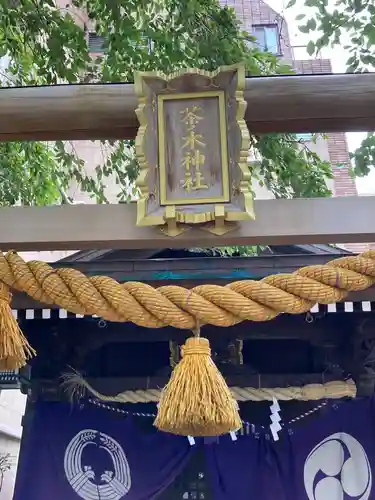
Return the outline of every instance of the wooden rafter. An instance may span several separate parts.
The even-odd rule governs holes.
[[[0,91],[0,141],[23,140],[38,140],[118,138],[134,138],[138,127],[135,111],[137,103],[133,84],[93,84],[89,85],[65,85],[45,87],[7,88]],[[375,128],[375,74],[323,75],[304,75],[250,78],[246,82],[245,97],[248,103],[246,119],[250,131],[254,133],[277,132],[322,132],[345,131],[367,131]]]

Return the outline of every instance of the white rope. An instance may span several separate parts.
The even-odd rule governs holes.
[[[125,416],[131,416],[151,418],[155,418],[157,414],[153,413],[135,412],[123,409],[116,406],[109,405],[98,400],[89,398],[88,401],[91,404],[95,406],[112,412],[121,414]],[[313,408],[297,416],[286,422],[281,422],[282,429],[288,426],[308,417],[327,406],[328,402],[325,400]],[[259,424],[253,424],[247,421],[242,421],[242,426],[238,433],[241,435],[247,435],[256,434],[256,430]],[[262,425],[259,425],[263,432],[266,430],[266,427]],[[332,408],[336,409],[339,407],[336,405],[332,405]]]

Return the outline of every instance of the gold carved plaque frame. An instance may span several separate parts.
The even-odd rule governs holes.
[[[137,203],[137,225],[148,225],[163,226],[162,230],[171,236],[176,236],[194,224],[198,224],[204,229],[219,235],[225,233],[234,227],[236,221],[254,219],[253,203],[248,162],[250,143],[249,133],[244,119],[246,104],[243,95],[245,83],[245,71],[242,65],[220,67],[215,73],[191,68],[167,75],[157,72],[135,73],[135,89],[139,102],[136,112],[140,125],[136,139],[136,153],[140,168],[137,184],[140,191],[140,198]],[[217,128],[215,137],[205,150],[206,158],[215,157],[215,169],[214,176],[220,186],[216,189],[214,197],[208,192],[206,197],[203,192],[182,196],[177,195],[181,191],[180,180],[175,172],[178,168],[176,161],[170,160],[171,152],[180,138],[172,135],[175,127],[171,126],[168,134],[166,130],[167,119],[172,117],[165,115],[167,103],[176,103],[180,106],[184,103],[201,101],[204,105],[210,99],[216,99],[215,103],[217,120],[213,120],[204,126],[203,130]],[[178,193],[171,198],[167,190]],[[168,151],[168,140],[171,144]]]

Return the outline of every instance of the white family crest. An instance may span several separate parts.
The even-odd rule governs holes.
[[[325,439],[315,446],[306,459],[304,467],[304,485],[309,500],[341,500],[345,499],[368,500],[371,494],[372,482],[372,476],[370,464],[363,446],[349,434],[343,433],[335,433]]]
[[[64,467],[66,478],[78,496],[85,500],[120,500],[128,493],[131,487],[131,478],[129,465],[125,454],[119,443],[109,436],[96,430],[86,429],[76,434],[70,442],[66,449],[64,459]],[[98,447],[109,454],[113,464],[113,470],[103,470],[99,477],[96,477],[96,473],[90,465],[82,466],[82,454],[84,449],[89,445]]]

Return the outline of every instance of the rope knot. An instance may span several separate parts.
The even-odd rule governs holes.
[[[208,339],[200,337],[193,337],[187,339],[185,343],[181,348],[181,356],[183,357],[189,355],[204,355],[209,356],[211,355],[211,351]]]
[[[10,292],[9,293],[9,288],[5,283],[1,282],[0,283],[0,301],[4,301],[8,304],[10,304],[12,296]]]

